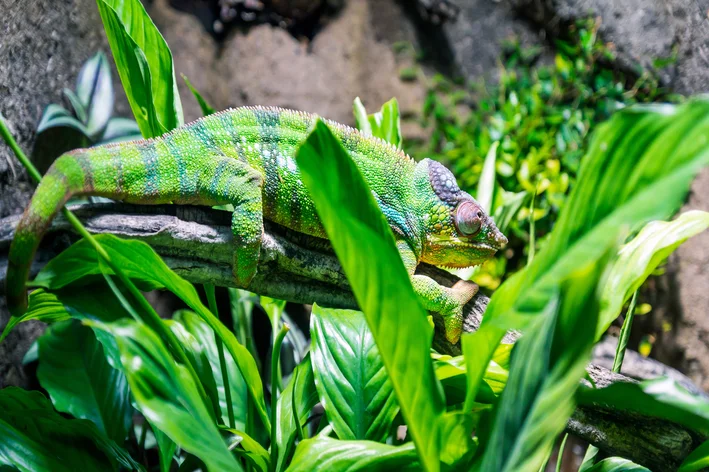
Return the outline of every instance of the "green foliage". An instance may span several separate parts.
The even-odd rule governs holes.
[[[139,0],[97,0],[97,4],[124,89],[142,135],[147,138],[158,136],[183,124],[182,106],[177,88],[171,52],[164,39],[150,18]]]
[[[110,66],[104,52],[99,52],[85,62],[79,74],[75,91],[65,87],[63,92],[72,107],[70,111],[58,104],[50,104],[44,111],[37,128],[37,140],[33,153],[33,158],[43,164],[49,163],[62,153],[77,147],[84,147],[141,138],[140,132],[135,121],[124,118],[113,117],[114,95]]]
[[[443,356],[430,350],[433,326],[416,298],[386,222],[356,166],[324,123],[319,121],[296,155],[301,174],[363,312],[314,308],[311,321],[312,351],[306,354],[304,336],[289,334],[296,366],[289,376],[278,354],[288,326],[297,333],[282,301],[230,291],[236,336],[217,317],[213,288],[207,291],[210,309],[205,308],[194,286],[173,273],[148,245],[104,235],[95,238],[100,246],[79,242],[48,263],[35,280],[28,313],[10,320],[3,337],[19,322],[32,319],[54,323],[39,343],[39,378],[58,410],[82,419],[70,419],[57,413],[41,394],[11,388],[0,391],[0,465],[21,470],[143,470],[131,457],[145,459],[150,470],[158,468],[147,449],[157,448],[160,470],[218,470],[293,471],[308,470],[539,470],[577,402],[625,409],[673,421],[705,434],[709,433],[709,405],[666,379],[594,389],[578,386],[599,328],[617,316],[626,299],[658,264],[685,239],[709,226],[705,213],[689,213],[670,223],[647,222],[669,218],[680,204],[695,173],[709,162],[709,101],[696,99],[678,107],[637,108],[618,113],[598,129],[582,161],[588,129],[626,103],[658,97],[651,83],[640,83],[630,94],[623,91],[628,81],[602,64],[607,50],[595,41],[595,30],[585,25],[569,43],[561,43],[554,67],[532,68],[527,51],[513,49],[500,86],[460,128],[435,94],[428,105],[436,121],[433,152],[454,163],[468,189],[477,183],[477,195],[502,228],[510,228],[523,242],[538,235],[545,241],[523,271],[505,282],[493,296],[479,333],[462,338],[463,356]],[[183,123],[170,51],[138,0],[97,0],[123,85],[144,136],[156,136]],[[81,75],[78,92],[67,94],[82,130],[110,129],[105,111],[82,105],[105,101],[106,63],[97,59]],[[143,290],[170,290],[192,310],[177,311],[171,320],[143,320],[141,298],[113,281],[121,271]],[[353,107],[360,130],[402,147],[398,104],[393,99],[371,116],[357,99]],[[265,311],[273,327],[271,364],[260,369],[251,321],[255,304]],[[647,470],[620,457],[596,462],[592,453],[583,470]],[[141,414],[141,441],[133,437],[127,383],[132,403]],[[705,462],[705,445],[686,461],[684,470],[695,470]],[[508,328],[526,333],[515,346],[499,343]],[[526,235],[524,208],[532,208],[533,234]],[[648,225],[618,253],[616,249],[630,234]],[[213,111],[190,85],[205,114]],[[271,411],[267,410],[264,383],[270,383]],[[311,415],[317,402],[325,407],[323,417]],[[491,274],[500,279],[506,267],[499,264]],[[63,113],[53,108],[57,123],[67,123]],[[395,435],[405,423],[405,438]]]
[[[76,417],[89,419],[108,437],[121,446],[131,425],[133,410],[131,406],[128,385],[124,375],[110,366],[102,347],[91,329],[73,320],[68,320],[52,325],[38,341],[40,363],[37,374],[40,383],[47,391],[56,409],[71,414]]]
[[[393,393],[392,386],[363,314],[359,311],[326,309],[315,305],[311,317],[311,330],[312,342],[311,355],[318,393],[330,423],[340,439],[366,439],[376,441],[383,441],[388,437],[391,425],[399,410]]]
[[[603,307],[596,332],[598,339],[610,325],[619,315],[623,305],[661,263],[678,247],[689,238],[709,228],[709,213],[700,211],[687,211],[671,222],[655,221],[649,223],[630,241],[620,248],[619,256],[610,272],[603,294]]]
[[[588,19],[572,26],[567,40],[559,41],[553,63],[541,54],[541,48],[524,49],[516,42],[508,42],[498,84],[459,86],[440,76],[434,80],[424,108],[424,123],[432,128],[432,139],[424,144],[414,145],[408,150],[417,158],[429,157],[447,163],[456,175],[461,188],[475,194],[476,185],[482,179],[485,157],[498,142],[495,183],[501,192],[524,193],[527,204],[511,221],[507,235],[510,240],[507,253],[488,263],[474,281],[492,289],[496,288],[504,274],[509,274],[523,267],[526,261],[523,255],[530,243],[530,218],[535,220],[536,244],[542,244],[553,226],[577,178],[581,159],[588,147],[589,132],[617,111],[631,104],[671,99],[657,84],[657,80],[647,74],[635,78],[614,68],[612,49],[597,38],[598,23]],[[537,195],[533,215],[527,210],[533,194]],[[492,215],[502,201],[492,201]],[[511,258],[505,271],[502,257]]]
[[[391,231],[357,167],[324,123],[319,120],[309,138],[301,145],[296,157],[304,183],[308,189],[335,251],[342,264],[359,305],[364,313],[392,383],[398,401],[424,467],[429,470],[438,470],[443,439],[444,403],[431,364],[429,353],[433,333],[425,312],[417,300],[405,268],[396,248]],[[360,257],[365,253],[376,254],[378,263],[362,265]],[[396,297],[386,296],[396,292]]]
[[[31,472],[48,470],[60,472],[87,471],[118,471],[120,467],[130,470],[144,470],[125,451],[99,431],[95,424],[88,420],[70,419],[65,418],[55,411],[49,401],[40,392],[30,392],[14,387],[8,387],[0,391],[0,465],[7,465],[23,472]]]

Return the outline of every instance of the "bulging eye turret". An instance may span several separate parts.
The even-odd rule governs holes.
[[[481,231],[483,214],[479,207],[472,202],[468,201],[464,201],[458,205],[455,211],[455,216],[454,220],[457,231],[463,236],[469,237],[474,236]]]

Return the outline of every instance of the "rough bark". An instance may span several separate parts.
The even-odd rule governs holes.
[[[75,212],[92,233],[109,233],[150,243],[176,273],[195,283],[210,283],[222,286],[233,286],[231,271],[232,251],[229,213],[195,207],[173,206],[139,206],[110,203],[86,205],[76,208]],[[342,269],[326,241],[296,235],[276,225],[267,224],[258,272],[248,289],[265,295],[302,303],[318,303],[330,307],[356,308],[356,303]],[[706,438],[676,424],[624,411],[598,407],[578,408],[568,423],[567,430],[612,454],[623,456],[658,471],[675,470],[687,455]],[[33,264],[33,273],[37,272],[46,262],[76,239],[68,223],[63,218],[56,218]],[[4,283],[7,266],[7,253],[19,215],[0,220],[0,283]],[[477,295],[465,308],[465,331],[471,332],[478,328],[488,300],[484,295]],[[615,382],[631,382],[635,380],[597,365],[589,365],[588,372],[599,387]],[[643,378],[653,373],[670,374],[695,391],[699,392],[682,374],[653,365],[650,369],[641,359],[629,355],[630,365],[641,365],[636,377]],[[425,265],[419,269],[448,287],[459,281],[456,277],[439,269]],[[433,345],[441,352],[455,355],[460,353],[460,346],[447,343],[438,329]],[[520,335],[509,332],[507,341],[513,341]],[[609,357],[606,352],[600,358]]]

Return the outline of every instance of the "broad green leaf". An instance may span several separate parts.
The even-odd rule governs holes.
[[[499,188],[495,195],[494,216],[494,220],[498,228],[502,233],[506,233],[509,226],[512,221],[517,215],[522,206],[527,195],[527,192],[517,192],[519,193],[508,192],[501,188]]]
[[[618,257],[612,268],[603,293],[603,307],[596,333],[598,339],[619,315],[623,305],[657,267],[664,260],[678,247],[689,238],[709,228],[709,213],[700,211],[688,211],[672,221],[667,222],[655,221],[649,223],[629,242],[620,249]]]
[[[302,441],[297,448],[287,472],[338,471],[349,471],[386,472],[394,470],[401,471],[409,471],[420,470],[415,449],[412,443],[397,447],[370,441],[337,440],[319,434],[318,436]]]
[[[215,109],[209,105],[199,92],[195,89],[185,74],[181,74],[181,76],[194,96],[198,103],[204,116],[207,116],[211,114],[215,113]]]
[[[233,429],[226,429],[226,431],[232,434],[232,445],[231,450],[240,456],[246,458],[253,467],[262,472],[268,472],[270,469],[270,457],[267,450],[256,441],[241,431]]]
[[[185,328],[200,344],[206,356],[214,378],[218,395],[218,399],[223,418],[228,418],[225,391],[225,384],[220,365],[218,350],[215,343],[214,332],[197,314],[187,310],[181,310],[175,314],[174,319],[182,324]],[[241,430],[245,429],[247,411],[246,398],[248,393],[246,384],[236,364],[231,356],[225,356],[225,365],[229,383],[228,387],[231,392],[231,396],[237,429]]]
[[[114,117],[109,120],[105,129],[101,137],[100,144],[107,144],[111,143],[135,140],[141,139],[142,135],[136,122],[130,119],[118,117]]]
[[[70,320],[50,326],[43,336],[39,338],[39,364],[37,376],[42,387],[47,390],[56,409],[71,414],[75,417],[89,419],[105,434],[119,445],[123,443],[132,422],[132,410],[128,385],[124,375],[109,365],[103,348],[94,335],[93,331],[75,320]]]
[[[210,414],[200,396],[196,385],[185,367],[176,363],[171,355],[155,333],[144,324],[127,319],[111,323],[89,322],[91,326],[105,331],[114,336],[121,354],[121,366],[130,386],[133,397],[138,408],[153,426],[162,431],[184,450],[200,458],[207,466],[209,470],[243,470],[228,450]]]
[[[398,251],[390,228],[376,203],[359,170],[330,130],[322,121],[318,121],[313,131],[299,149],[296,157],[303,181],[311,194],[318,214],[347,276],[359,305],[364,313],[395,391],[398,402],[425,469],[439,471],[441,443],[451,438],[441,438],[441,424],[445,406],[429,355],[433,332],[427,318],[428,314],[420,305]],[[367,254],[371,262],[363,265],[362,257]]]
[[[105,127],[113,111],[114,101],[113,85],[109,63],[103,52],[98,52],[84,64],[77,79],[76,94],[86,113],[86,119],[85,123],[90,136],[94,138],[98,136]]]
[[[692,472],[704,470],[709,466],[709,441],[705,441],[687,456],[679,468],[678,472]]]
[[[525,313],[517,308],[527,303],[526,298],[546,293],[578,268],[580,263],[600,259],[611,242],[653,220],[669,218],[680,206],[696,173],[709,162],[709,100],[694,99],[678,106],[669,105],[636,107],[622,110],[597,128],[588,152],[583,160],[576,184],[544,246],[529,266],[506,281],[492,296],[479,332],[467,336],[475,339],[469,342],[476,348],[476,361],[468,364],[469,386],[467,404],[472,403],[489,359],[507,330],[511,328],[522,330],[535,318],[534,313]]]
[[[581,387],[577,394],[578,403],[583,406],[590,405],[603,406],[635,412],[645,415],[671,421],[688,427],[705,435],[709,434],[709,399],[691,393],[669,378],[661,378],[637,383],[617,382],[603,388],[597,388]]]
[[[183,112],[175,78],[172,55],[165,41],[146,12],[140,0],[97,0],[97,4],[116,65],[132,111],[144,137],[148,138],[161,135],[183,124]]]
[[[159,454],[160,468],[161,472],[170,472],[174,456],[177,449],[177,444],[168,436],[162,431],[151,424],[151,428],[157,444]]]
[[[379,138],[391,144],[398,149],[402,149],[402,139],[398,101],[394,98],[383,104],[379,112],[368,115],[358,96],[353,103],[353,111],[358,129],[366,135],[371,135]]]
[[[21,322],[32,320],[37,320],[47,323],[55,323],[73,318],[82,319],[86,318],[110,321],[129,316],[117,301],[113,302],[112,292],[102,283],[85,286],[73,286],[50,292],[42,288],[32,291],[29,296],[29,310],[19,317],[11,317],[0,338],[0,344],[14,327]]]
[[[129,470],[144,470],[126,452],[103,434],[91,421],[80,419],[67,419],[55,411],[46,397],[35,391],[27,391],[14,387],[8,387],[0,391],[0,465],[12,466],[23,472],[50,471],[55,472],[67,472],[103,470],[119,470],[119,466]]]
[[[527,316],[534,315],[534,321],[513,349],[509,375],[499,403],[495,406],[492,430],[489,436],[481,433],[481,439],[487,441],[482,460],[482,470],[510,471],[525,470],[539,470],[550,454],[557,436],[562,432],[574,408],[574,394],[585,371],[595,338],[593,331],[599,312],[597,289],[606,262],[605,258],[582,264],[549,294],[542,292],[528,295],[527,304],[519,307]],[[474,357],[474,353],[465,350],[466,356]]]
[[[399,410],[392,387],[364,315],[360,311],[327,309],[314,304],[311,317],[311,334],[312,338],[311,357],[317,390],[330,423],[340,439],[364,439],[380,442],[384,441]]]
[[[290,456],[297,434],[298,425],[304,425],[311,411],[319,400],[315,385],[309,353],[295,369],[290,381],[285,387],[278,398],[277,405],[277,413],[278,423],[272,427],[276,428],[277,458],[276,470],[281,471],[285,469],[287,460]]]
[[[604,459],[587,470],[587,472],[650,472],[650,470],[644,467],[634,463],[632,461],[618,457],[612,457]]]
[[[193,285],[176,274],[163,262],[150,246],[140,241],[123,240],[112,235],[104,234],[95,237],[128,277],[143,284],[145,288],[158,289],[166,288],[179,297],[216,332],[235,361],[249,389],[260,417],[267,430],[271,428],[266,410],[262,383],[255,361],[247,349],[237,341],[233,333],[222,324],[202,303]],[[64,287],[85,277],[102,273],[95,250],[85,241],[81,240],[76,243],[49,262],[36,277],[33,285],[55,290]]]
[[[61,127],[66,127],[71,128],[87,136],[91,135],[88,130],[78,119],[73,116],[64,108],[56,104],[48,105],[43,114],[37,129],[37,133],[42,133],[50,128]]]
[[[495,166],[499,141],[495,141],[490,147],[485,159],[482,172],[477,186],[476,199],[483,209],[488,215],[492,214],[492,206],[495,198],[496,182],[496,175]]]

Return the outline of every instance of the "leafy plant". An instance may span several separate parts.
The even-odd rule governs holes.
[[[702,433],[709,431],[707,402],[666,380],[598,388],[578,387],[598,330],[619,315],[622,305],[661,260],[687,238],[709,226],[705,213],[688,213],[672,222],[651,222],[669,218],[680,205],[693,176],[709,162],[709,101],[697,98],[682,105],[620,111],[596,129],[572,191],[546,241],[522,271],[505,281],[493,296],[479,332],[462,338],[463,356],[450,357],[431,351],[433,325],[416,298],[389,228],[358,168],[324,122],[318,121],[295,155],[302,176],[362,311],[312,308],[310,352],[302,352],[303,338],[292,336],[294,370],[284,372],[281,345],[293,329],[284,302],[231,291],[235,333],[219,320],[214,288],[206,285],[207,309],[194,286],[173,272],[146,244],[106,235],[91,237],[70,212],[65,213],[85,238],[46,264],[35,280],[28,313],[10,320],[2,337],[18,323],[32,319],[52,323],[39,342],[39,381],[51,396],[11,388],[0,391],[0,466],[21,470],[176,470],[249,470],[262,472],[312,470],[541,470],[576,404],[600,404],[672,420]],[[124,86],[144,136],[155,136],[183,122],[169,50],[137,0],[97,0]],[[511,222],[524,200],[499,184],[499,163],[506,160],[504,138],[489,147],[477,193],[502,222]],[[354,113],[362,130],[400,147],[401,137],[396,100],[371,116],[357,100]],[[253,309],[257,305],[267,314],[272,330],[270,360],[261,362],[251,341]],[[189,306],[168,320],[159,318],[140,291],[169,290]],[[582,470],[646,470],[620,457],[602,459],[590,453]],[[686,459],[685,470],[695,470],[707,462],[705,444]],[[515,346],[499,343],[507,329],[521,329],[525,334]],[[18,150],[0,119],[2,135]],[[38,175],[22,154],[18,154],[33,176]],[[583,49],[595,43],[581,34]],[[361,256],[366,253],[374,262],[362,265]],[[203,99],[199,102],[206,114],[212,109]],[[622,247],[622,242],[639,229],[637,236]],[[325,415],[314,414],[319,402]]]
[[[33,153],[35,160],[48,165],[59,155],[68,150],[78,147],[85,147],[141,138],[140,131],[135,121],[126,118],[112,117],[114,104],[114,93],[110,67],[106,55],[99,51],[84,64],[78,76],[75,91],[65,87],[63,92],[69,103],[71,111],[58,104],[50,104],[44,111],[37,128],[38,137]]]
[[[588,150],[590,131],[617,111],[635,103],[678,100],[658,86],[657,79],[647,72],[637,78],[614,67],[614,53],[612,47],[600,41],[597,34],[599,22],[592,19],[580,21],[570,27],[567,40],[557,40],[553,64],[546,61],[538,47],[524,48],[515,40],[506,43],[499,83],[459,85],[441,76],[435,77],[424,107],[424,123],[432,128],[431,141],[421,144],[412,143],[409,149],[414,157],[430,157],[449,164],[462,188],[477,197],[476,185],[483,180],[486,156],[495,148],[494,185],[497,194],[491,203],[492,215],[511,198],[522,195],[524,201],[508,212],[508,251],[494,260],[488,261],[474,280],[486,288],[495,289],[504,277],[522,268],[526,263],[525,253],[531,251],[530,244],[543,245],[577,179],[582,155]],[[534,196],[534,210],[530,212],[530,202]]]

